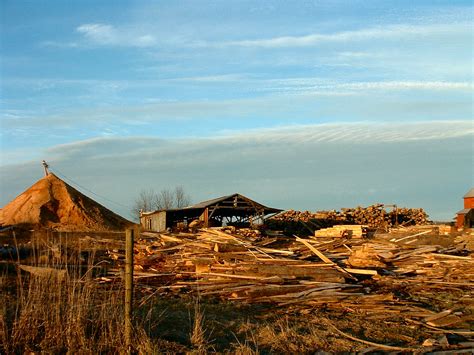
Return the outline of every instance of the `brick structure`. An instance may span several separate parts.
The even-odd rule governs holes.
[[[465,227],[470,228],[474,227],[474,188],[472,188],[463,196],[464,202],[464,209],[458,212],[456,218],[456,228],[463,228]]]

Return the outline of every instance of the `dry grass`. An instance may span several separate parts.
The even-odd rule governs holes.
[[[204,321],[205,323],[205,318],[200,306],[199,300],[196,300],[194,308],[194,315],[193,320],[192,331],[190,335],[190,341],[195,353],[202,354],[206,354],[209,349],[209,345],[206,336],[205,326]]]
[[[287,317],[282,317],[275,322],[259,328],[256,335],[258,342],[262,347],[271,349],[272,352],[282,353],[303,354],[328,348],[325,332],[317,326],[309,324],[291,324]]]
[[[93,265],[89,265],[85,272],[71,269],[65,274],[56,272],[23,275],[19,270],[15,281],[16,285],[10,297],[3,297],[6,301],[0,314],[0,335],[3,345],[0,345],[0,353],[51,352],[55,353],[69,352],[94,353],[101,352],[106,353],[119,352],[124,348],[123,288],[119,285],[101,287],[92,279]],[[137,326],[133,333],[133,346],[139,353],[153,353],[153,344],[142,328]],[[60,265],[52,261],[47,267],[54,270]],[[2,281],[2,290],[4,290],[6,281]]]

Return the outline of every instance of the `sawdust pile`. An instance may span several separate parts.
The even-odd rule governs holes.
[[[41,179],[0,210],[0,226],[19,225],[27,225],[65,231],[109,231],[122,230],[132,223],[101,205],[78,191],[50,172],[49,175]]]

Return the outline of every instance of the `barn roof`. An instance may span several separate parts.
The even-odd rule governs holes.
[[[268,210],[268,213],[280,212],[282,210],[274,208],[268,207],[253,200],[245,196],[238,193],[233,193],[235,194],[220,197],[209,200],[203,201],[193,205],[183,208],[184,209],[197,209],[210,207],[214,205],[218,204],[222,202],[232,202],[238,199],[246,201],[256,208]],[[231,207],[233,206],[228,206]]]
[[[246,208],[243,204],[247,206],[247,209],[254,209],[263,212],[266,214],[281,212],[283,210],[274,208],[268,207],[253,200],[245,196],[238,193],[233,194],[224,196],[208,200],[203,201],[193,205],[181,208],[167,209],[150,212],[145,212],[141,215],[148,215],[162,211],[175,212],[183,212],[195,210],[203,210],[208,207],[217,206],[221,209],[232,210],[236,210]]]
[[[468,208],[461,210],[456,213],[456,214],[461,215],[469,213],[472,209]]]
[[[472,188],[462,197],[465,198],[469,198],[474,197],[474,188]]]
[[[229,195],[216,198],[208,200],[203,201],[193,205],[182,208],[183,209],[196,209],[209,207],[225,200],[230,199],[239,194],[232,194],[234,195]]]

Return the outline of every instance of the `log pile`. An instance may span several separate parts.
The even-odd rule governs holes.
[[[330,211],[319,211],[315,212],[305,211],[297,211],[291,210],[283,212],[272,218],[279,221],[298,221],[307,222],[313,220],[324,220],[333,222],[333,224],[352,224],[367,225],[372,228],[383,227],[387,228],[397,225],[420,225],[428,223],[428,216],[423,209],[409,208],[393,208],[389,210],[382,204],[377,204],[366,207],[344,208],[339,211],[332,210]]]
[[[301,211],[289,210],[280,213],[272,217],[271,219],[281,221],[292,221],[296,222],[300,221],[307,222],[312,219],[316,219],[316,214],[309,211]],[[324,215],[323,218],[325,218]]]

